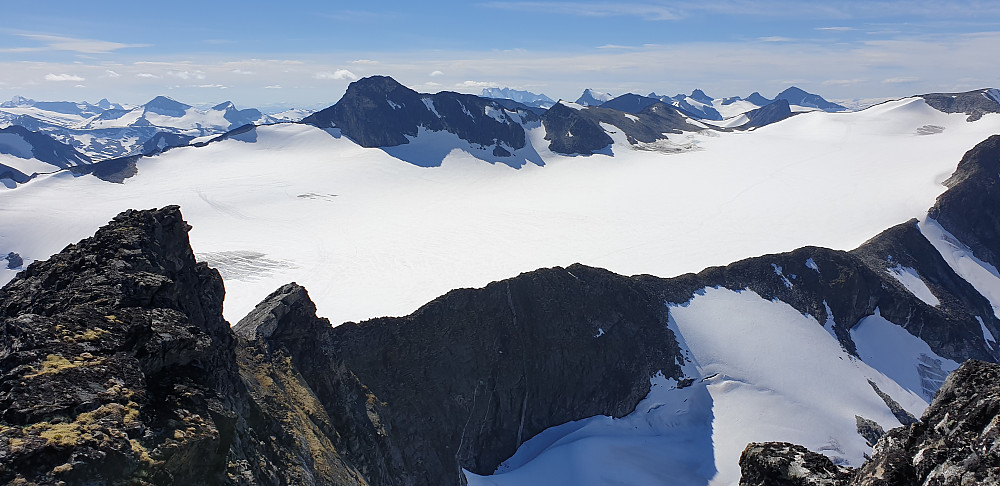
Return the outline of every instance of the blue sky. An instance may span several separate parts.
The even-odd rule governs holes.
[[[241,106],[325,106],[337,100],[351,80],[371,74],[387,74],[420,91],[452,90],[475,93],[488,86],[509,86],[574,100],[587,87],[618,94],[627,92],[675,94],[702,87],[712,96],[746,95],[756,90],[768,97],[793,84],[833,99],[884,97],[999,86],[1000,2],[950,1],[839,1],[817,2],[735,0],[699,1],[627,1],[342,2],[338,1],[238,2],[75,2],[59,1],[6,3],[0,35],[0,99],[20,95],[39,99],[96,100],[103,97],[127,103],[141,103],[161,93],[195,105],[231,99]]]

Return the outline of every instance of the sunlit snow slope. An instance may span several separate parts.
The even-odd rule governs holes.
[[[64,173],[42,177],[11,190],[0,190],[0,252],[18,251],[27,261],[42,259],[90,233],[121,210],[178,204],[193,227],[191,241],[199,257],[222,271],[227,284],[226,317],[235,322],[278,285],[293,280],[309,288],[322,314],[335,322],[406,313],[452,288],[477,286],[535,268],[579,262],[626,274],[645,273],[670,276],[765,253],[788,250],[808,244],[849,250],[888,226],[922,215],[944,188],[942,184],[964,152],[1000,128],[1000,116],[990,114],[971,124],[963,114],[945,114],[929,108],[921,99],[904,99],[854,113],[809,112],[750,132],[671,135],[672,141],[693,144],[699,149],[670,155],[616,143],[613,156],[566,157],[549,152],[540,126],[528,134],[544,165],[528,164],[518,171],[502,164],[490,165],[457,149],[446,156],[441,167],[421,168],[392,157],[380,149],[361,148],[343,136],[304,125],[270,126],[201,148],[182,148],[139,161],[139,174],[120,185]],[[2,270],[2,282],[12,278],[13,271]],[[918,130],[928,125],[943,126],[942,130]]]

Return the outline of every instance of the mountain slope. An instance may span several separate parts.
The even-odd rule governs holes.
[[[794,86],[792,86],[779,93],[774,100],[786,100],[790,104],[804,107],[817,108],[829,112],[847,111],[845,107],[828,101],[816,94],[809,93]]]

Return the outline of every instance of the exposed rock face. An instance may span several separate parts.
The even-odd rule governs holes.
[[[1000,365],[970,359],[949,376],[918,423],[891,430],[876,443],[872,458],[859,469],[852,471],[836,467],[824,456],[811,452],[800,446],[782,443],[749,444],[740,460],[742,474],[741,485],[907,486],[919,484],[948,486],[1000,484]]]
[[[743,128],[751,128],[763,126],[780,121],[792,116],[788,100],[780,99],[762,107],[747,112],[748,122],[740,127]]]
[[[35,262],[0,291],[0,482],[92,484],[310,484],[299,472],[309,456],[297,455],[289,437],[304,438],[299,429],[281,427],[281,419],[255,403],[241,379],[235,352],[236,339],[221,314],[224,290],[218,272],[196,262],[187,240],[188,227],[175,206],[156,211],[125,211],[94,235],[43,262]],[[342,477],[336,463],[327,465],[328,477]]]
[[[541,117],[546,133],[546,140],[550,140],[549,149],[556,153],[590,155],[607,147],[614,142],[595,120],[581,114],[582,110],[576,110],[558,102]]]
[[[0,292],[0,313],[3,317],[0,363],[3,385],[0,389],[0,457],[0,481],[26,480],[40,482],[97,480],[115,482],[130,478],[144,478],[152,482],[222,482],[226,477],[228,449],[234,441],[240,386],[232,354],[233,341],[226,322],[221,319],[223,284],[217,272],[195,262],[187,242],[187,228],[175,206],[152,212],[127,211],[89,238],[44,262],[33,263]]]
[[[608,147],[613,141],[600,125],[604,123],[615,126],[625,134],[629,143],[652,142],[665,138],[665,133],[680,133],[685,130],[698,130],[698,126],[688,123],[688,119],[675,108],[662,102],[656,102],[646,106],[633,115],[619,110],[600,107],[594,107],[578,110],[559,103],[548,110],[541,118],[546,131],[546,140],[550,140],[550,150],[558,153],[588,155],[598,152]]]
[[[680,378],[679,349],[666,324],[666,310],[661,300],[633,281],[607,271],[576,265],[566,268],[543,269],[478,289],[455,290],[429,303],[410,316],[344,324],[331,330],[335,353],[384,404],[389,413],[380,415],[401,453],[412,484],[458,484],[458,467],[480,474],[491,474],[520,444],[550,426],[593,415],[626,416],[649,391],[651,376],[661,369],[665,376]]]
[[[351,83],[346,93],[335,105],[308,116],[302,122],[322,128],[337,127],[347,137],[364,147],[389,147],[409,143],[407,136],[416,137],[420,127],[433,131],[448,131],[469,142],[485,147],[502,145],[517,150],[526,145],[524,130],[516,113],[508,112],[500,103],[476,96],[449,92],[433,94],[420,94],[385,76],[371,76]]]
[[[742,474],[740,486],[839,486],[845,484],[851,473],[850,469],[837,466],[827,457],[821,454],[812,452],[801,446],[788,443],[772,442],[768,443],[751,443],[744,450],[739,461]]]
[[[980,89],[961,93],[934,93],[922,95],[927,104],[940,111],[947,113],[964,113],[969,115],[967,121],[975,121],[981,118],[985,113],[1000,113],[1000,100],[996,99],[996,90],[990,89]]]
[[[939,197],[929,215],[936,220],[949,232],[971,248],[976,257],[1000,268],[1000,215],[996,210],[1000,203],[1000,135],[993,135],[970,150],[964,155],[955,172],[944,184],[950,188]]]

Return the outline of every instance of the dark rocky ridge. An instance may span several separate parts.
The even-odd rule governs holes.
[[[946,486],[1000,484],[1000,388],[1000,365],[970,359],[948,377],[919,422],[889,431],[875,446],[872,458],[856,470],[837,467],[826,457],[795,445],[780,443],[749,444],[741,458],[742,486],[784,485],[865,486],[905,486],[921,484]]]
[[[665,133],[680,133],[699,129],[675,108],[662,102],[656,102],[647,105],[634,114],[602,107],[590,107],[578,110],[559,103],[550,108],[541,118],[546,131],[546,140],[550,140],[550,150],[558,153],[588,155],[605,150],[613,141],[600,124],[605,123],[615,126],[625,134],[629,143],[634,144],[641,142],[649,143],[665,138]],[[627,99],[622,103],[630,103]]]
[[[410,143],[406,136],[415,137],[420,126],[433,131],[448,131],[471,143],[485,147],[494,146],[502,149],[501,145],[517,150],[526,145],[524,130],[516,118],[496,101],[475,96],[444,91],[436,94],[421,94],[404,86],[387,76],[371,76],[351,83],[343,97],[335,105],[308,116],[301,122],[323,128],[337,127],[347,137],[364,147],[389,147]]]
[[[996,210],[1000,201],[1000,135],[994,135],[978,144],[964,155],[953,175],[944,184],[950,188],[939,197],[929,213],[941,226],[971,248],[976,257],[1000,269],[1000,215]]]
[[[1000,101],[989,95],[990,89],[980,89],[961,93],[933,93],[921,95],[927,104],[940,111],[947,113],[964,113],[969,115],[967,121],[975,121],[981,118],[985,113],[1000,113]]]

